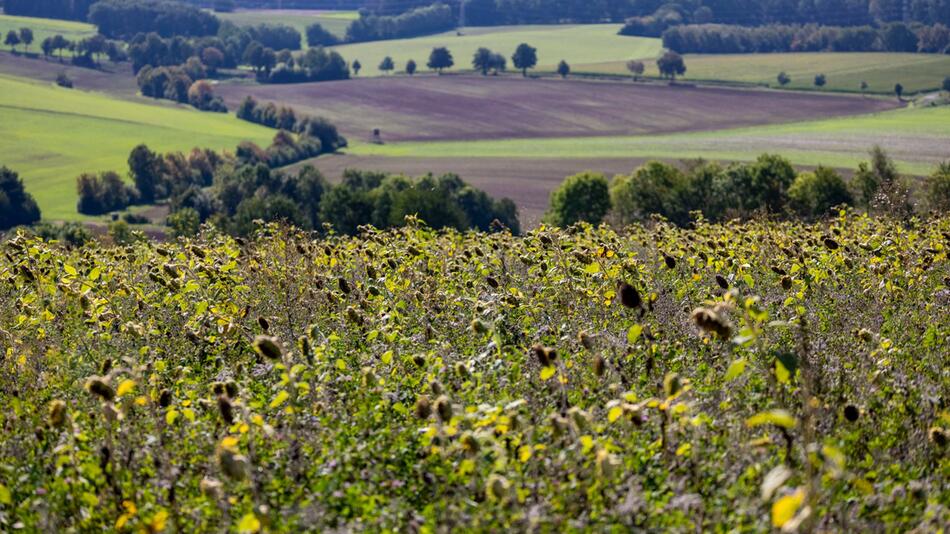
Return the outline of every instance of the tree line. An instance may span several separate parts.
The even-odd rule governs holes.
[[[431,5],[410,10],[398,15],[389,16],[372,14],[363,10],[359,19],[353,21],[346,29],[346,42],[360,42],[411,37],[444,32],[455,28],[458,21],[457,16],[449,6],[441,3],[436,3]]]
[[[842,206],[859,206],[872,213],[909,217],[915,212],[915,202],[909,179],[901,175],[893,161],[881,148],[871,149],[869,160],[860,164],[850,180],[846,180],[834,169],[820,166],[811,171],[797,172],[788,160],[776,155],[763,154],[755,162],[726,165],[700,160],[687,162],[683,167],[656,161],[647,163],[629,175],[619,175],[610,180],[601,174],[588,172],[569,177],[552,193],[550,206],[544,221],[557,226],[565,226],[584,221],[596,224],[608,220],[622,225],[646,221],[655,216],[660,216],[680,226],[690,225],[701,212],[703,219],[714,221],[749,218],[762,215],[814,219],[831,215],[833,209]],[[950,161],[939,165],[923,183],[922,199],[917,204],[920,209],[941,212],[950,208]]]
[[[154,32],[165,37],[177,35],[188,36],[204,36],[217,34],[220,24],[219,19],[212,14],[191,5],[176,1],[162,0],[99,0],[89,8],[88,20],[98,27],[99,33],[112,38],[128,38],[138,33]]]
[[[324,152],[333,152],[347,145],[347,140],[340,134],[336,126],[323,117],[313,117],[299,114],[292,108],[285,106],[278,106],[272,102],[261,106],[253,97],[247,96],[238,108],[236,114],[237,118],[272,128],[283,130],[311,137],[320,140]]]
[[[802,25],[773,25],[754,27],[712,24],[673,26],[662,33],[664,48],[681,53],[717,53],[722,54],[784,52],[866,52],[877,51],[943,53],[950,52],[950,29],[941,24],[930,26],[905,24],[901,22],[894,22],[876,28],[869,26],[841,27],[821,26],[814,24]]]

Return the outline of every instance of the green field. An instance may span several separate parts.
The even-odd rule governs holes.
[[[24,27],[32,30],[34,34],[34,42],[30,48],[30,52],[40,52],[40,44],[46,38],[59,34],[70,40],[77,40],[89,37],[97,33],[96,27],[86,23],[39,18],[11,16],[0,14],[0,44],[10,29],[17,31]],[[22,50],[22,46],[18,46],[16,50]],[[5,45],[3,49],[10,50]]]
[[[145,143],[157,151],[185,151],[197,147],[232,150],[240,141],[248,139],[261,144],[268,143],[273,136],[272,130],[239,120],[230,114],[203,113],[184,107],[143,103],[113,99],[100,94],[63,89],[0,75],[0,163],[20,173],[29,192],[33,194],[41,208],[45,219],[56,220],[82,218],[76,212],[75,178],[83,172],[113,170],[126,174],[128,153],[136,144]]]
[[[685,55],[687,70],[685,80],[721,80],[777,86],[776,76],[784,70],[792,80],[788,87],[796,89],[814,89],[814,79],[817,74],[825,74],[828,80],[824,90],[847,91],[859,91],[861,81],[867,81],[871,92],[892,93],[896,83],[901,83],[907,93],[939,89],[945,76],[950,76],[950,55],[897,53],[791,53],[783,54],[699,55]],[[576,65],[575,72],[627,74],[625,62],[617,61],[607,63]],[[658,76],[657,65],[651,61],[646,64],[648,76]]]
[[[402,70],[408,59],[414,59],[423,71],[433,47],[447,46],[454,56],[456,70],[470,70],[472,56],[479,47],[486,47],[509,58],[509,69],[513,68],[510,57],[520,43],[527,43],[538,49],[538,67],[552,69],[563,59],[572,65],[622,61],[632,58],[653,58],[659,55],[662,46],[659,39],[627,37],[616,35],[620,25],[606,24],[602,25],[526,26],[480,28],[463,28],[459,37],[454,31],[432,36],[346,45],[335,47],[350,63],[358,59],[364,67],[359,76],[372,76],[381,74],[377,67],[385,56],[392,56],[397,66],[397,70]]]
[[[716,131],[652,136],[555,138],[541,139],[504,139],[485,141],[399,143],[387,145],[362,144],[353,146],[350,152],[355,154],[400,157],[476,158],[660,158],[667,159],[700,158],[723,160],[750,161],[766,151],[778,153],[801,165],[822,165],[851,168],[867,158],[867,150],[877,143],[890,152],[904,172],[923,174],[930,173],[936,163],[950,157],[950,107],[904,109],[863,116]]]
[[[231,13],[218,13],[214,14],[220,19],[230,21],[238,25],[279,24],[287,25],[296,28],[306,41],[306,27],[314,23],[319,23],[327,30],[341,38],[345,36],[347,28],[352,21],[358,18],[358,13],[354,11],[320,11],[298,10],[285,10],[281,12],[274,10],[244,10]]]

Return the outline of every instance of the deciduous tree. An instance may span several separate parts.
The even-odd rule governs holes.
[[[527,70],[534,68],[537,64],[537,49],[525,43],[521,43],[517,48],[512,57],[512,61],[515,67],[522,71],[523,76],[527,77]]]

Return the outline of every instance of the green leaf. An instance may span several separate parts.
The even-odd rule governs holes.
[[[0,504],[11,505],[12,503],[12,498],[11,493],[7,487],[0,483]]]
[[[382,354],[381,359],[382,363],[387,365],[391,363],[393,358],[393,352],[394,351],[390,350]]]
[[[788,429],[794,428],[796,424],[796,419],[788,411],[781,409],[775,409],[768,411],[759,413],[747,419],[746,424],[750,428],[764,425],[771,424]]]
[[[724,380],[728,382],[732,380],[741,375],[744,371],[746,367],[746,359],[741,358],[732,362],[727,370]]]
[[[630,327],[627,333],[627,339],[629,344],[635,344],[640,337],[643,331],[643,327],[639,324],[635,324]]]

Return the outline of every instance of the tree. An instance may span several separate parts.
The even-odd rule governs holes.
[[[867,90],[869,86],[867,82],[862,80],[860,83],[860,89],[863,95]]]
[[[150,204],[165,196],[162,172],[162,158],[142,143],[131,151],[128,161],[131,177],[139,193],[140,200],[146,204]]]
[[[561,60],[557,68],[557,72],[562,78],[566,78],[570,74],[571,70],[569,64],[565,60]]]
[[[262,62],[262,57],[264,52],[264,48],[262,44],[256,41],[253,41],[247,45],[242,56],[242,60],[244,64],[254,67],[258,71]]]
[[[569,177],[551,194],[550,207],[544,218],[546,222],[555,226],[566,227],[578,222],[601,223],[611,207],[608,182],[604,174],[586,172]]]
[[[413,76],[417,69],[417,65],[415,61],[411,59],[406,63],[405,70],[408,75]]]
[[[40,211],[33,197],[26,192],[22,181],[17,173],[6,167],[0,167],[0,232],[16,226],[32,224],[40,220]]]
[[[475,53],[473,57],[472,64],[473,68],[481,72],[484,77],[488,72],[492,67],[494,58],[492,51],[484,47],[480,47]]]
[[[319,46],[333,46],[339,44],[339,39],[333,34],[327,30],[319,23],[314,23],[306,27],[306,36],[308,45],[312,47]]]
[[[827,81],[827,77],[823,74],[819,74],[815,76],[814,80],[814,84],[815,86],[820,88],[826,85]]]
[[[34,36],[33,31],[29,28],[21,28],[19,31],[19,38],[21,42],[24,46],[28,52],[31,45],[34,41]]]
[[[894,91],[899,100],[903,100],[902,99],[904,88],[901,83],[897,83],[894,88]]]
[[[16,31],[10,30],[7,34],[5,39],[4,44],[11,47],[11,52],[15,52],[15,47],[21,43],[20,38]]]
[[[512,61],[515,67],[522,71],[524,77],[527,77],[527,70],[535,67],[537,63],[537,49],[525,43],[521,43],[517,48],[512,57]]]
[[[820,166],[813,172],[805,172],[797,176],[788,191],[791,207],[804,216],[813,217],[819,217],[828,213],[831,208],[841,205],[849,205],[853,202],[853,198],[846,184],[840,175],[833,169]]]
[[[788,76],[786,72],[782,71],[777,77],[778,82],[782,87],[786,86],[791,82],[791,78]]]
[[[52,55],[54,51],[53,42],[53,37],[47,37],[42,41],[41,46],[42,52],[43,50],[44,57],[48,58]]]
[[[627,70],[633,75],[634,81],[638,80],[639,76],[642,76],[645,71],[645,66],[642,61],[634,60],[629,60],[626,65]]]
[[[672,51],[667,51],[661,58],[657,60],[657,65],[661,76],[670,79],[675,82],[676,76],[685,74],[686,70],[685,62],[680,54]]]
[[[501,72],[506,71],[507,67],[507,60],[503,54],[496,53],[492,55],[491,63],[491,67],[493,71],[493,75],[497,76]]]
[[[386,56],[380,63],[378,69],[386,73],[389,73],[395,69],[395,65],[393,60],[390,56]]]
[[[440,74],[441,74],[443,70],[454,66],[454,60],[450,51],[445,47],[438,47],[432,49],[427,65],[430,69],[435,70]]]
[[[351,67],[354,72],[354,74],[358,76],[360,71],[362,67],[362,65],[359,60],[354,60]]]
[[[217,74],[217,70],[225,63],[225,57],[222,51],[215,47],[207,47],[201,51],[201,61],[205,66],[209,75],[213,76]]]
[[[948,76],[944,78],[942,86],[943,90],[947,92],[950,92],[950,76]]]

